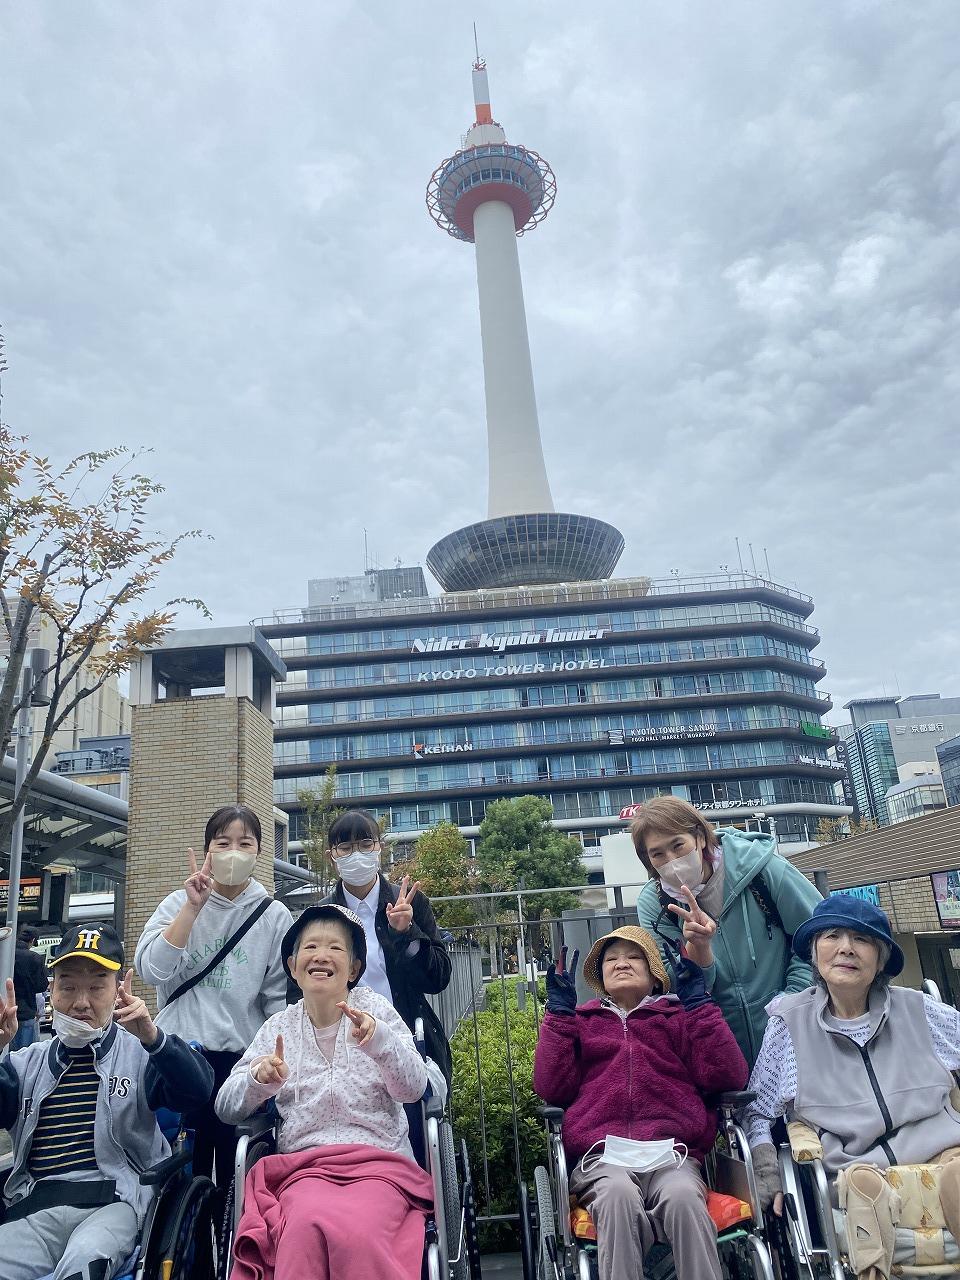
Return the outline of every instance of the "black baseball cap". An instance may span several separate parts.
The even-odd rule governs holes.
[[[349,984],[351,988],[358,983],[366,967],[367,944],[363,924],[359,916],[347,907],[334,903],[328,903],[311,906],[304,910],[288,929],[281,942],[281,956],[284,969],[289,973],[289,960],[293,953],[297,939],[302,931],[311,923],[326,919],[338,921],[347,924],[352,934],[354,958],[360,962],[360,970],[354,982]]]
[[[122,942],[115,929],[107,923],[94,922],[68,926],[61,941],[52,953],[47,967],[53,967],[66,959],[77,958],[89,960],[113,972],[120,971],[124,962],[124,950]]]

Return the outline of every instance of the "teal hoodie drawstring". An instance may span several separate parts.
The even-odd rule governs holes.
[[[752,963],[756,968],[757,960],[749,920],[746,899],[748,895],[744,892],[740,892],[739,899],[742,913],[744,933],[747,939]]]

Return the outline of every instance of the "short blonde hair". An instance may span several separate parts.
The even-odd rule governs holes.
[[[706,819],[688,802],[673,796],[657,796],[642,805],[631,826],[631,834],[637,855],[648,872],[655,874],[646,851],[646,839],[653,832],[669,835],[687,834],[703,836],[706,850],[714,848],[719,841],[711,821]]]

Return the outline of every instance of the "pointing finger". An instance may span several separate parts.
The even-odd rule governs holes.
[[[579,949],[575,949],[573,955],[569,973],[571,981],[575,981],[580,954]]]
[[[409,890],[408,901],[412,901],[415,895],[420,891],[421,885],[420,881],[415,881]]]
[[[201,870],[201,874],[208,876],[212,873],[212,856],[209,850],[206,854]]]
[[[197,874],[198,870],[195,853],[193,849],[189,847],[188,852],[190,871],[190,875],[193,876]]]
[[[360,1026],[361,1017],[359,1013],[351,1008],[344,1002],[338,1002],[337,1006],[356,1026]]]
[[[278,1034],[276,1038],[275,1051],[274,1056],[282,1062],[284,1058],[284,1049],[283,1038],[281,1034]]]
[[[16,999],[14,982],[12,978],[8,978],[5,985],[6,995],[6,1003],[9,1005],[15,1003]]]
[[[564,974],[567,954],[567,946],[563,945],[560,950],[559,958],[556,965],[556,975],[561,976]]]
[[[127,970],[122,983],[122,988],[127,996],[132,995],[133,968],[131,968]]]

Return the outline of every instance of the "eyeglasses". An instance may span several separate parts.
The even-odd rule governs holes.
[[[365,853],[370,853],[376,850],[381,842],[377,839],[367,838],[361,840],[339,843],[333,847],[333,851],[336,856],[345,856],[355,851]]]

